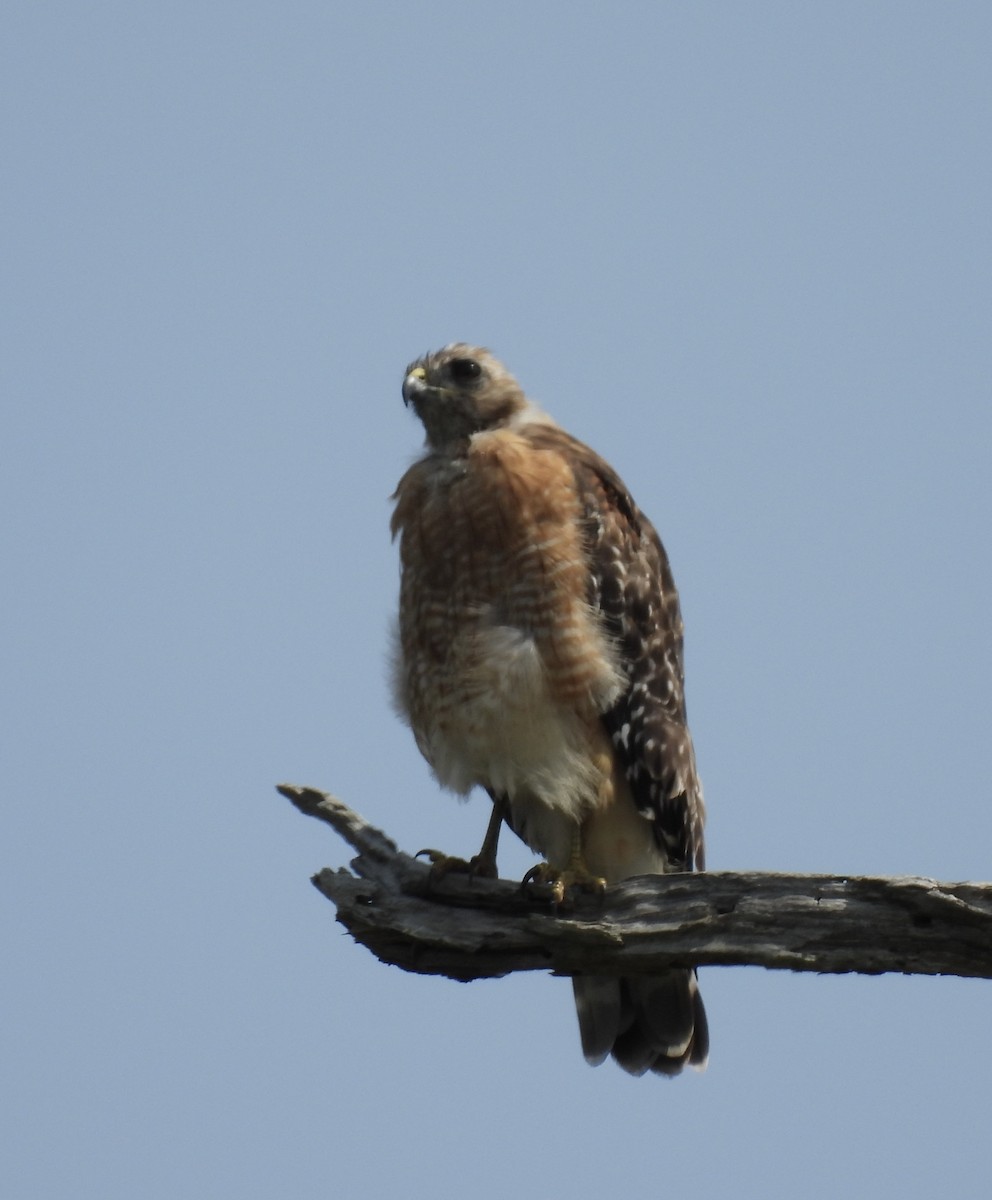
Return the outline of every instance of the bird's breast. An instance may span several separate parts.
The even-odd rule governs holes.
[[[533,448],[520,434],[502,431],[476,435],[458,471],[432,457],[411,468],[398,489],[394,528],[401,534],[401,582],[397,692],[422,748],[443,781],[453,786],[459,771],[438,769],[443,762],[461,762],[474,782],[496,787],[499,761],[519,772],[546,773],[565,756],[579,755],[585,729],[614,701],[624,683],[613,645],[588,602],[588,570],[580,522],[580,507],[571,467],[559,453]]]

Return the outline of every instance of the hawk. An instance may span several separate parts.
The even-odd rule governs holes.
[[[440,785],[463,795],[480,785],[494,801],[487,835],[470,869],[495,876],[496,847],[503,821],[546,862],[535,873],[558,889],[599,885],[642,874],[703,869],[704,805],[684,703],[683,626],[676,589],[663,545],[615,470],[530,401],[512,375],[487,350],[458,342],[417,359],[406,369],[402,396],[426,428],[426,449],[397,485],[391,531],[400,541],[401,581],[394,668],[396,703]],[[693,969],[670,969],[656,976],[625,978],[578,974],[573,981],[583,1053],[594,1066],[610,1055],[630,1074],[677,1075],[685,1064],[704,1068],[709,1047],[706,1017]]]

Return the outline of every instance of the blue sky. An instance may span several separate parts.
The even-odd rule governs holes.
[[[348,939],[307,876],[347,858],[345,848],[273,791],[282,780],[331,789],[409,848],[477,849],[487,806],[441,795],[389,705],[385,651],[398,580],[387,499],[421,439],[399,396],[403,365],[420,352],[459,338],[492,346],[545,408],[614,463],[665,539],[684,601],[690,714],[710,812],[707,859],[713,868],[920,874],[951,880],[989,878],[989,635],[992,11],[982,3],[741,3],[78,4],[10,1],[2,21],[3,177],[2,757],[8,797],[0,866],[3,938],[2,1172],[17,1200],[376,1194],[689,1194],[700,1197],[985,1196],[989,1168],[979,1123],[992,1098],[991,983],[953,979],[808,977],[736,968],[701,973],[713,1040],[710,1070],[671,1082],[584,1065],[567,982],[537,975],[463,986],[386,969]],[[533,859],[505,840],[503,873],[521,875]]]

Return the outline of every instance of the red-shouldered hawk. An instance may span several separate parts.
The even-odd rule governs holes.
[[[683,626],[676,589],[661,541],[612,468],[527,399],[517,382],[487,350],[455,343],[407,367],[402,395],[426,427],[426,452],[404,475],[396,491],[392,530],[399,535],[402,573],[395,667],[396,699],[439,783],[462,795],[481,785],[495,802],[489,829],[473,868],[495,875],[496,842],[502,820],[548,862],[541,875],[572,883],[703,868],[704,804],[686,719],[683,683]],[[652,977],[576,976],[573,981],[583,1052],[592,1065],[611,1055],[629,1073],[677,1074],[686,1063],[702,1069],[708,1054],[707,1024],[693,969],[674,969]]]

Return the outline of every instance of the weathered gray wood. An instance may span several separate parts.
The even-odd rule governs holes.
[[[541,889],[522,890],[520,884],[451,874],[432,882],[429,865],[400,851],[388,837],[335,798],[312,789],[283,785],[278,788],[300,811],[329,823],[358,853],[349,870],[322,870],[312,881],[337,907],[337,919],[381,960],[414,972],[445,975],[460,980],[500,976],[519,970],[584,971],[629,975],[671,965],[747,965],[825,972],[940,974],[992,978],[992,884],[944,883],[918,877],[874,877],[725,872],[640,877],[609,888],[603,897],[581,896],[558,909]]]

